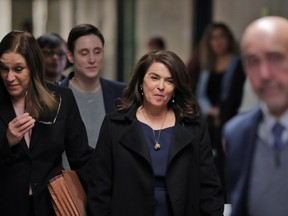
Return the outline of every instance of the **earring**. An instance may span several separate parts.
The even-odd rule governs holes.
[[[142,86],[140,86],[140,94],[143,96],[144,95]]]
[[[173,105],[175,102],[175,95],[173,93],[172,100]]]

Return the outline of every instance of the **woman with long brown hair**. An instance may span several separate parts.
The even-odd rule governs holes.
[[[51,198],[47,188],[50,179],[56,176],[63,169],[62,164],[62,152],[66,151],[71,167],[77,171],[83,181],[84,168],[90,158],[92,152],[88,145],[87,137],[84,125],[81,119],[79,111],[71,90],[48,83],[44,82],[44,67],[42,53],[34,37],[29,33],[21,31],[12,31],[4,37],[0,43],[0,80],[1,84],[0,105],[0,207],[1,215],[18,216],[18,215],[29,216],[33,215],[38,216],[46,216],[55,215],[52,205]]]
[[[104,120],[96,148],[91,161],[91,177],[88,189],[88,215],[136,216],[191,216],[210,215],[218,216],[223,215],[223,202],[220,183],[213,161],[205,120],[200,116],[198,104],[192,94],[189,77],[184,63],[175,53],[168,51],[153,51],[143,56],[136,65],[130,81],[118,106],[118,110],[106,116]]]

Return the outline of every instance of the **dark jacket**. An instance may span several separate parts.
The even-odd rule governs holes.
[[[101,77],[100,76],[100,81],[102,89],[104,102],[105,109],[106,113],[109,113],[115,110],[115,104],[117,99],[121,97],[123,91],[126,86],[126,84],[119,82],[108,80]],[[71,80],[74,76],[74,72],[72,72],[59,84],[62,86],[68,87],[69,85],[69,80]]]
[[[75,99],[71,90],[63,87],[47,83],[49,89],[55,93],[57,97],[62,99],[59,113],[56,122],[50,125],[36,122],[31,135],[30,147],[28,148],[24,138],[19,143],[10,148],[7,141],[6,134],[8,123],[16,117],[10,98],[7,94],[1,95],[0,102],[0,216],[17,216],[22,215],[26,216],[29,206],[29,186],[30,184],[33,192],[34,210],[36,216],[49,216],[54,215],[51,203],[51,198],[47,188],[48,181],[59,173],[63,169],[62,164],[62,154],[65,150],[70,161],[72,169],[80,169],[89,161],[92,151],[88,144],[86,131],[79,112]],[[56,112],[49,117],[41,120],[51,121],[56,117]]]
[[[224,128],[224,137],[227,148],[227,171],[228,193],[232,207],[232,211],[231,216],[248,216],[248,200],[249,184],[253,159],[257,137],[258,126],[262,118],[262,112],[259,107],[258,107],[248,112],[243,113],[238,115],[227,122]]]
[[[149,151],[141,130],[138,125],[136,117],[136,109],[135,107],[125,113],[114,112],[106,116],[104,120],[96,149],[92,157],[91,166],[91,180],[88,186],[88,215],[107,216],[105,215],[122,216],[153,216],[156,203],[154,197],[154,176]],[[220,185],[217,173],[213,164],[213,159],[205,122],[202,118],[189,119],[182,119],[178,117],[173,131],[171,144],[169,152],[167,171],[165,181],[169,198],[174,216],[192,216],[209,215],[218,216],[223,215],[223,202]]]

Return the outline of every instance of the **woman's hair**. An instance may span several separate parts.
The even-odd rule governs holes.
[[[174,52],[168,51],[158,50],[160,51],[152,51],[146,54],[139,60],[134,69],[132,75],[130,82],[124,91],[123,96],[119,102],[118,106],[118,110],[128,110],[135,102],[139,106],[143,104],[143,96],[141,95],[140,88],[143,82],[144,77],[148,70],[151,65],[155,62],[161,63],[165,65],[170,72],[174,82],[175,87],[174,94],[174,103],[171,99],[167,105],[179,113],[183,117],[187,117],[191,118],[199,115],[199,108],[198,104],[193,96],[190,82],[190,78],[187,72],[186,67],[184,63]]]
[[[4,37],[0,43],[0,56],[6,53],[12,52],[22,55],[25,60],[30,71],[30,80],[27,91],[27,100],[31,102],[32,106],[30,111],[32,116],[37,119],[42,115],[44,115],[46,110],[53,111],[57,109],[57,102],[55,97],[47,88],[44,82],[44,66],[42,53],[40,48],[36,40],[30,33],[22,31],[15,30],[10,32]]]
[[[225,23],[215,22],[207,26],[200,41],[199,46],[199,50],[198,54],[200,55],[200,62],[201,68],[202,70],[206,69],[210,70],[213,69],[216,60],[216,56],[211,47],[210,42],[212,32],[216,29],[220,29],[224,34],[227,39],[227,52],[232,54],[236,54],[239,50],[238,45],[234,37],[232,32]]]

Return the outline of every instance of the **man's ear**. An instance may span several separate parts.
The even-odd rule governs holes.
[[[69,50],[67,50],[66,54],[68,61],[72,64],[74,64],[74,58],[72,52]]]

